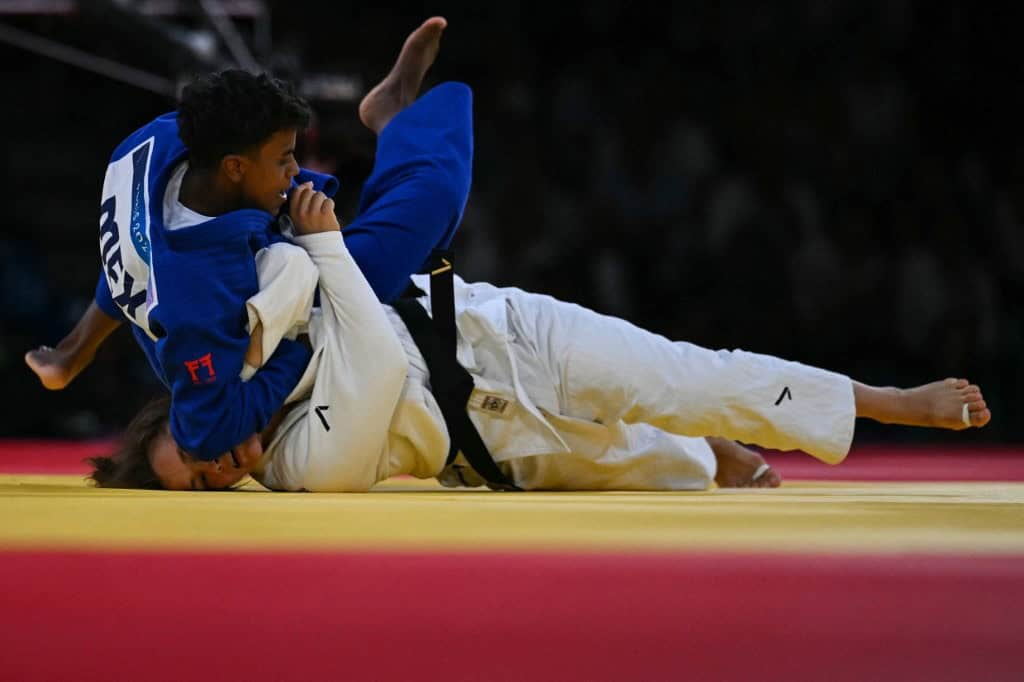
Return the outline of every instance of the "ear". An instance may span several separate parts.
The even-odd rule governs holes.
[[[240,183],[251,161],[243,155],[230,154],[223,157],[220,165],[222,173],[231,181],[235,183]]]

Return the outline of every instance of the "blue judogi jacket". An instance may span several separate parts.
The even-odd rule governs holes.
[[[100,219],[101,273],[95,295],[97,305],[112,317],[126,317],[154,372],[172,393],[170,429],[179,446],[203,460],[213,460],[264,427],[300,379],[310,356],[304,344],[286,339],[248,383],[238,378],[249,341],[245,301],[259,290],[254,252],[283,238],[276,228],[275,217],[259,209],[244,209],[221,215],[199,225],[168,231],[163,226],[163,197],[173,169],[188,156],[178,135],[177,116],[172,112],[135,131],[114,150],[105,178]],[[409,284],[409,275],[420,270],[434,248],[447,248],[461,219],[470,187],[472,168],[472,91],[462,83],[444,83],[431,90],[393,119],[380,133],[374,170],[364,186],[356,219],[342,231],[347,246],[379,298],[386,303],[398,297]],[[295,182],[313,181],[316,188],[332,196],[339,187],[336,178],[303,170]]]

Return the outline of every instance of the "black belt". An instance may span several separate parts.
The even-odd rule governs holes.
[[[391,304],[405,324],[426,362],[430,377],[432,392],[439,405],[449,433],[451,446],[445,465],[451,464],[460,450],[471,466],[494,490],[521,491],[497,466],[467,413],[468,402],[474,388],[472,376],[458,363],[456,355],[456,332],[454,311],[453,258],[451,251],[434,250],[430,262],[430,295],[432,319],[415,298],[402,298]]]

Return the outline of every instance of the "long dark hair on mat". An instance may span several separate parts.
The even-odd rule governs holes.
[[[165,429],[168,422],[171,401],[168,395],[153,400],[139,411],[126,428],[122,435],[118,449],[110,456],[100,456],[87,458],[83,460],[93,468],[90,477],[98,487],[111,488],[164,489],[162,484],[151,466],[148,453],[153,441]]]

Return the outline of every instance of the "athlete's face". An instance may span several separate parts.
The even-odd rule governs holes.
[[[246,160],[244,174],[241,179],[241,190],[247,206],[264,210],[276,216],[285,202],[293,178],[300,172],[295,156],[297,132],[293,130],[282,130],[274,134],[260,146],[244,155]]]
[[[172,490],[216,490],[229,488],[240,481],[251,471],[262,455],[262,448],[257,434],[214,461],[203,461],[194,458],[178,446],[171,434],[168,427],[155,439],[148,453],[151,466],[165,489]]]

